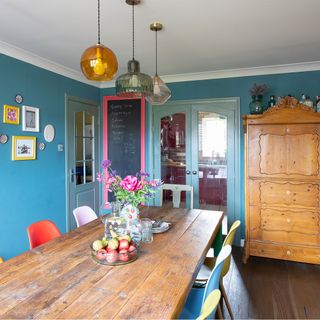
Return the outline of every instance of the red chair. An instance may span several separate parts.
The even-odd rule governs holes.
[[[27,231],[31,250],[42,244],[46,243],[48,241],[57,237],[61,236],[61,232],[59,230],[53,222],[49,220],[43,220],[32,224],[27,228]]]

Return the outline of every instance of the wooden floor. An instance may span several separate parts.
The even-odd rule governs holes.
[[[320,319],[320,265],[316,265],[297,263],[265,258],[251,257],[246,265],[242,264],[242,248],[233,247],[233,260],[228,274],[224,279],[224,285],[230,302],[232,307],[235,319]],[[226,319],[230,318],[226,309],[224,306],[224,314]]]

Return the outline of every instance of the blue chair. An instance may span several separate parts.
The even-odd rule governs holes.
[[[225,261],[231,254],[231,246],[226,244],[221,250],[217,258],[216,263],[212,271],[205,287],[206,288],[192,288],[182,311],[179,318],[182,319],[195,319],[199,316],[201,308],[204,303],[206,299],[212,291],[219,288],[219,283],[222,270]],[[211,314],[211,317],[214,318],[214,314]]]

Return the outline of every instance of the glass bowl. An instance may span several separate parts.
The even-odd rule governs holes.
[[[93,249],[92,244],[90,245],[92,257],[95,262],[105,265],[114,266],[126,264],[130,263],[134,261],[138,258],[140,249],[138,245],[134,242],[135,249],[128,251],[124,250],[120,250],[120,252],[117,250],[110,250],[109,252],[104,248],[105,249],[95,250]]]

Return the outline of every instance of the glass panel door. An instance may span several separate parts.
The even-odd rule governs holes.
[[[185,113],[178,113],[168,116],[162,117],[160,121],[160,128],[161,167],[161,178],[164,183],[177,184],[186,184],[186,179],[185,175],[186,167],[185,140]]]
[[[227,200],[227,117],[213,112],[198,112],[198,160],[199,204],[199,208],[226,212]]]
[[[157,111],[155,114],[155,144],[154,148],[155,152],[155,176],[162,179],[163,183],[168,184],[176,184],[180,185],[191,184],[190,169],[190,111],[187,112],[187,106],[177,106],[172,113],[172,109],[161,106],[161,108],[155,107]],[[173,198],[172,191],[168,190],[163,192],[163,206],[172,206],[172,202]],[[188,207],[190,202],[190,194],[183,191],[181,193],[181,198],[180,207]]]

